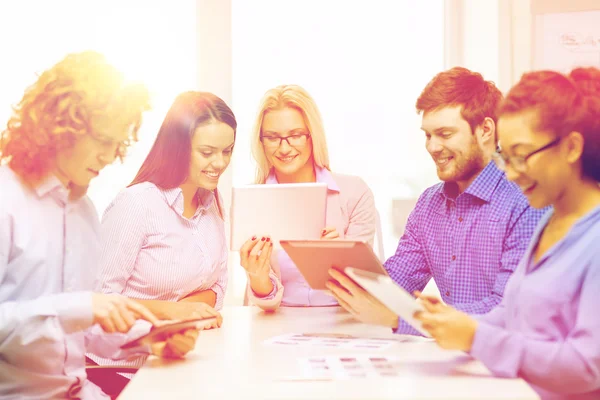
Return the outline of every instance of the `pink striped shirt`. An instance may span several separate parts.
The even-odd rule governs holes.
[[[101,227],[101,254],[95,291],[106,293],[118,293],[131,298],[147,300],[179,301],[193,292],[210,289],[216,293],[216,309],[222,308],[228,278],[227,267],[228,254],[223,220],[215,197],[218,193],[199,190],[200,204],[192,219],[183,216],[184,206],[182,190],[178,188],[163,190],[148,181],[124,189],[107,208],[104,214]],[[142,356],[127,363],[117,362],[91,354],[87,355],[101,365],[128,365],[141,367],[146,357]],[[149,331],[150,325],[146,324]]]
[[[216,293],[216,309],[221,309],[227,284],[227,261],[228,255],[223,220],[212,192],[198,192],[202,197],[195,215],[189,219],[183,216],[184,203],[181,188],[163,190],[148,181],[122,190],[104,213],[101,229],[102,248],[96,290],[106,293],[118,293],[134,299],[178,301],[196,291],[211,289]]]
[[[327,169],[316,167],[316,181],[326,183],[328,187],[327,198],[326,225],[335,227],[341,239],[348,239],[364,241],[372,245],[376,229],[376,220],[377,216],[372,192],[365,182],[360,178],[355,176],[332,173]],[[284,250],[274,250],[270,260],[272,269],[270,276],[274,289],[272,293],[262,298],[257,297],[249,286],[247,290],[249,301],[254,304],[266,310],[272,310],[281,306],[332,306],[338,304],[334,298],[322,291],[311,289],[293,262]],[[273,172],[267,179],[266,184],[277,184],[278,182]]]

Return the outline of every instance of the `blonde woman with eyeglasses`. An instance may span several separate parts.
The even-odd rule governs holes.
[[[376,228],[376,211],[372,192],[363,180],[359,177],[335,173],[330,170],[328,152],[322,120],[318,109],[313,99],[302,87],[295,85],[284,85],[268,90],[262,100],[252,134],[252,152],[257,164],[256,184],[301,183],[314,182],[327,183],[327,202],[326,225],[322,232],[322,240],[347,239],[364,241],[372,245]],[[273,310],[281,306],[334,306],[339,304],[334,298],[325,292],[311,289],[288,255],[282,250],[273,250],[273,244],[268,236],[253,236],[240,249],[241,263],[248,276],[248,297],[251,302],[266,310]],[[252,257],[260,252],[260,257]]]

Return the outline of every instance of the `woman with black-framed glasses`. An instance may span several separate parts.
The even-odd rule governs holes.
[[[562,138],[558,137],[547,144],[540,147],[535,150],[531,151],[525,155],[520,155],[510,156],[503,152],[500,145],[497,152],[493,154],[493,158],[498,168],[506,173],[507,166],[509,165],[516,171],[524,174],[527,170],[527,162],[531,157],[544,151],[551,148],[556,145],[560,142]]]
[[[330,171],[328,152],[321,116],[313,99],[304,89],[296,85],[284,85],[269,90],[263,97],[252,135],[252,151],[257,164],[256,184],[319,182],[328,184],[326,225],[322,232],[322,239],[329,240],[337,238],[359,240],[373,244],[377,217],[372,191],[360,177],[338,174]],[[248,240],[240,249],[241,263],[248,276],[247,294],[251,302],[262,308],[271,310],[281,306],[333,306],[339,304],[333,297],[323,292],[311,289],[292,261],[283,250],[274,251],[269,237],[255,237]],[[251,251],[266,250],[266,256],[258,258],[249,256]]]
[[[523,259],[507,284],[502,303],[488,314],[474,318],[442,304],[434,298],[421,296],[428,311],[415,315],[443,348],[464,350],[480,360],[497,376],[523,378],[545,399],[596,399],[600,398],[600,272],[600,165],[600,89],[600,70],[590,68],[574,70],[569,77],[556,72],[542,71],[525,74],[520,81],[508,94],[500,110],[498,128],[502,149],[496,157],[499,166],[505,170],[508,178],[521,188],[532,206],[539,208],[553,206],[538,225]]]

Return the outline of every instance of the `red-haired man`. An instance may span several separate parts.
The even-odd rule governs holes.
[[[493,83],[484,79],[482,75],[459,66],[437,74],[423,90],[416,103],[416,109],[422,116],[421,129],[425,132],[426,148],[436,165],[438,176],[442,182],[427,189],[420,197],[408,220],[404,235],[400,240],[395,254],[385,262],[385,268],[396,283],[411,293],[422,290],[431,278],[435,280],[444,302],[470,314],[485,314],[501,302],[506,283],[517,265],[543,212],[531,208],[519,188],[508,180],[492,161],[492,156],[497,147],[496,127],[498,106],[503,96]],[[340,304],[362,321],[392,327],[399,333],[418,334],[415,330],[340,272],[331,270],[332,280],[328,285]]]

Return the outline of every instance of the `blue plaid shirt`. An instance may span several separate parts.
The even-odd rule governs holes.
[[[491,161],[466,190],[455,198],[449,195],[454,183],[440,183],[426,190],[420,197],[408,220],[404,234],[400,240],[395,255],[388,259],[384,266],[393,280],[409,292],[422,291],[432,276],[445,302],[459,310],[472,314],[485,314],[501,302],[506,283],[522,258],[538,222],[546,210],[538,210],[529,206],[528,201],[516,185],[507,180],[503,173]],[[398,325],[397,333],[420,334],[402,320]]]

